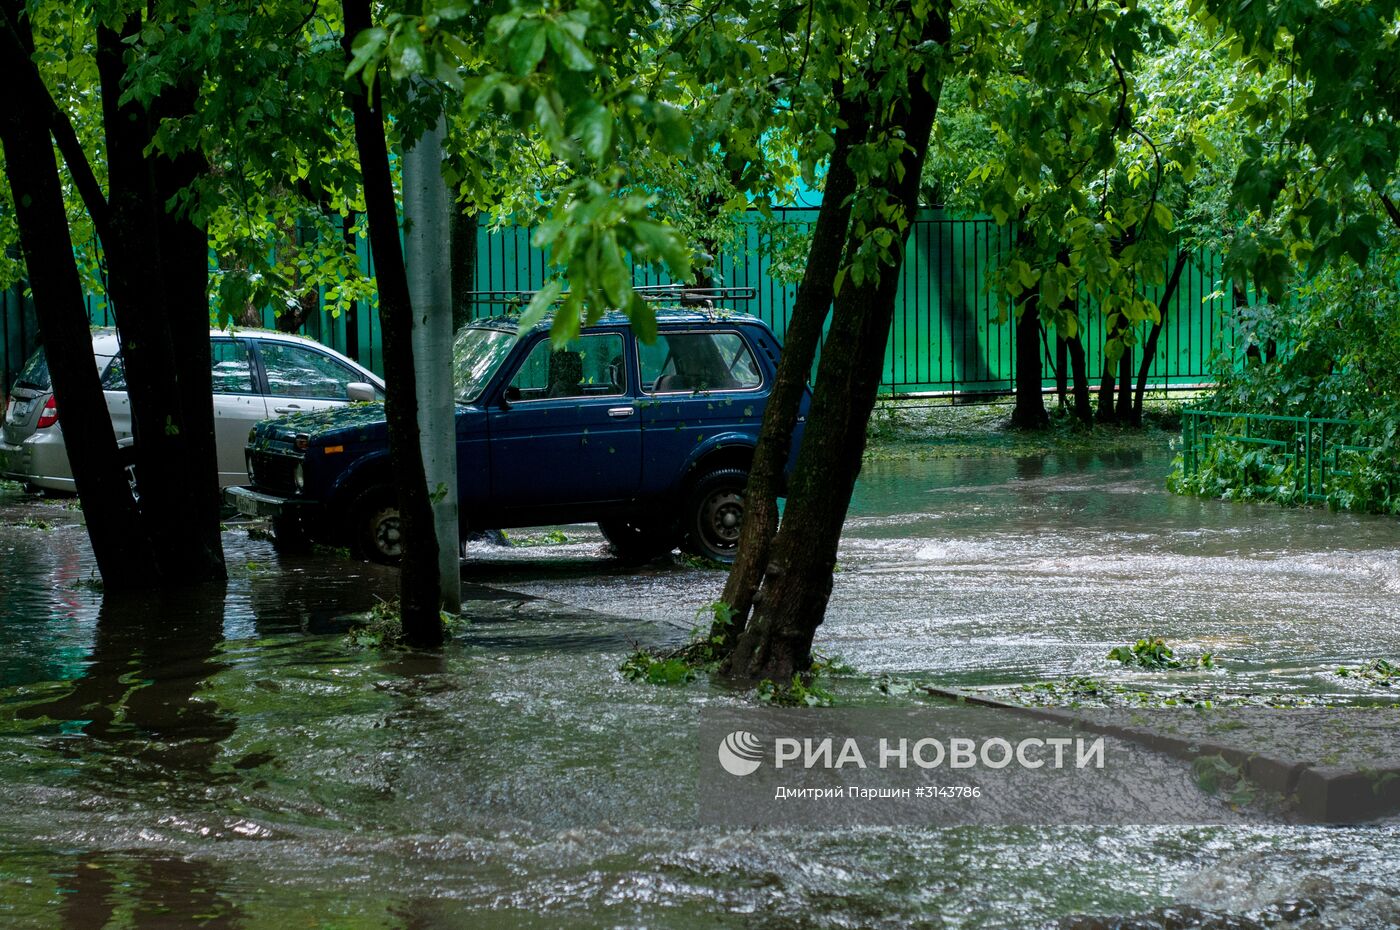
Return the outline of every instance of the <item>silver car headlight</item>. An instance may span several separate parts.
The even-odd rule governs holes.
[[[299,462],[294,466],[293,478],[296,489],[300,491],[304,489],[304,471],[303,464]]]

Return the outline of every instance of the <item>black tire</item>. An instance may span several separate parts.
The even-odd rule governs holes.
[[[494,528],[486,529],[474,529],[463,523],[459,523],[459,556],[464,561],[470,558],[469,547],[472,542],[483,542],[493,546],[507,547],[511,545],[503,530]]]
[[[310,551],[311,546],[305,525],[301,518],[295,515],[280,515],[272,519],[273,545],[277,551],[290,554],[304,554]]]
[[[396,496],[388,486],[376,486],[365,491],[356,498],[350,509],[350,536],[352,553],[358,558],[383,564],[398,564],[402,550],[399,534],[399,515]]]
[[[691,485],[684,512],[686,536],[683,546],[686,552],[725,564],[733,563],[736,553],[743,513],[743,493],[749,476],[746,468],[721,468],[706,473]]]
[[[663,521],[658,523],[617,520],[601,520],[598,524],[600,530],[609,543],[613,552],[620,560],[630,563],[643,563],[671,552],[676,547],[679,534],[673,521]]]

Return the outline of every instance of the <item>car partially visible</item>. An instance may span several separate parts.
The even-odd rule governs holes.
[[[220,485],[231,486],[245,481],[244,446],[251,428],[262,419],[301,412],[313,412],[354,402],[383,399],[383,380],[360,364],[308,338],[267,330],[211,331],[212,395]],[[48,491],[73,492],[76,488],[63,439],[60,411],[53,392],[45,353],[41,347],[31,356],[12,387],[0,437],[0,476]],[[130,407],[118,336],[113,329],[93,330],[94,357],[119,447],[131,448],[134,444]]]

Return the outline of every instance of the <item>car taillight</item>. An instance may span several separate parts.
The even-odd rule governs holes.
[[[56,399],[53,395],[50,395],[43,407],[36,425],[39,429],[50,427],[58,422],[58,411]]]

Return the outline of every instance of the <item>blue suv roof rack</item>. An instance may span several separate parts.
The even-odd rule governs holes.
[[[659,302],[674,302],[690,306],[713,307],[715,301],[753,300],[756,296],[756,287],[698,287],[675,284],[635,286],[634,291],[645,300]],[[534,290],[485,290],[468,292],[467,299],[469,303],[520,306],[528,304],[538,291]],[[567,291],[560,294],[560,299],[568,295]]]

